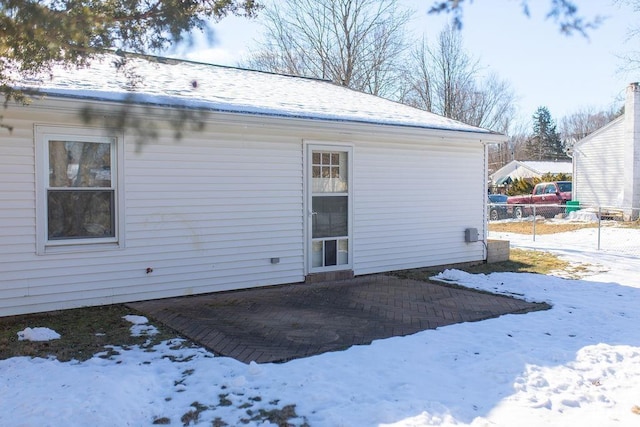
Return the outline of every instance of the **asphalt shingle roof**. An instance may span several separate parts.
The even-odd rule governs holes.
[[[39,81],[24,82],[24,86],[37,87],[47,95],[110,101],[124,101],[128,97],[135,102],[145,104],[199,108],[218,111],[335,121],[355,122],[479,133],[486,135],[499,135],[494,132],[469,125],[425,111],[375,96],[356,91],[322,80],[170,59],[135,57],[129,59],[129,68],[136,76],[132,79],[116,69],[113,64],[119,57],[114,54],[105,56],[93,62],[89,68],[71,69],[55,68],[51,76]]]

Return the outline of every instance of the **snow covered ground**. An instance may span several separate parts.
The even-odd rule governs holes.
[[[438,279],[552,304],[551,310],[454,325],[335,352],[281,364],[246,365],[229,358],[216,357],[202,349],[179,348],[177,339],[157,346],[153,352],[138,349],[122,350],[110,359],[95,357],[83,363],[21,357],[0,361],[0,426],[142,426],[160,422],[170,425],[271,425],[263,415],[293,404],[299,417],[288,420],[294,425],[329,426],[640,426],[640,257],[604,251],[584,246],[585,231],[538,237],[534,243],[530,236],[490,236],[511,238],[513,246],[552,250],[569,261],[591,265],[591,275],[578,280],[531,274],[500,273],[476,275],[448,269]],[[608,231],[610,240],[640,239],[640,231],[625,229],[619,237]],[[154,332],[139,316],[129,318],[136,333]]]

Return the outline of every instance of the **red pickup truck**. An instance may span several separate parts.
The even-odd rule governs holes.
[[[536,205],[536,215],[542,215],[546,217],[552,217],[560,213],[565,211],[566,202],[571,199],[572,183],[569,181],[559,181],[555,182],[548,182],[538,183],[534,188],[531,195],[525,195],[511,196],[507,198],[507,213],[515,218],[521,218],[533,214],[533,206]]]

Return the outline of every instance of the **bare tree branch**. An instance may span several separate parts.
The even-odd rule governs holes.
[[[494,73],[482,79],[479,61],[471,57],[464,49],[460,32],[451,27],[446,27],[439,35],[435,45],[429,46],[425,41],[413,51],[410,68],[407,72],[403,102],[470,124],[506,133],[515,109],[515,97],[509,84],[501,80]]]
[[[587,107],[579,110],[562,118],[559,123],[559,132],[562,140],[571,145],[574,143],[607,124],[623,113],[622,109],[613,107],[605,111],[599,111],[592,107]]]
[[[396,0],[286,0],[264,10],[265,24],[264,42],[240,65],[275,72],[283,72],[327,79],[344,86],[386,97],[394,97],[398,89],[397,81],[401,68],[401,56],[406,49],[405,28],[410,19],[411,11],[401,10]]]

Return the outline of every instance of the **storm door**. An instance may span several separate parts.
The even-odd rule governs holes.
[[[309,208],[308,235],[308,257],[309,273],[318,272],[351,269],[352,258],[351,247],[351,160],[352,152],[350,147],[309,145],[308,150],[308,195],[307,204]]]

